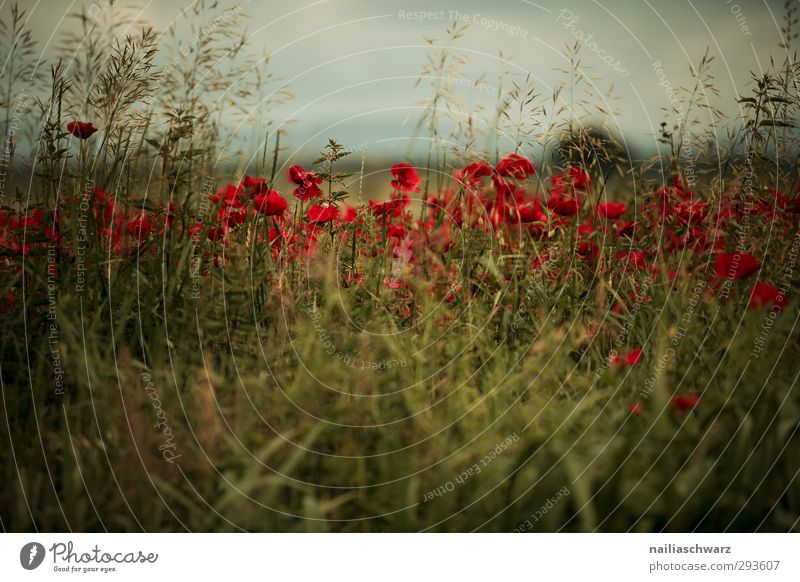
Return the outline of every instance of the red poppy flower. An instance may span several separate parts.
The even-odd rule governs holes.
[[[492,168],[487,162],[475,162],[457,171],[454,176],[457,181],[468,186],[475,186],[480,183],[480,178],[492,175]]]
[[[766,191],[770,194],[772,199],[766,203],[771,204],[774,199],[775,206],[787,212],[794,213],[800,211],[800,199],[788,196],[782,192],[775,190],[771,188],[767,188]]]
[[[591,185],[592,181],[591,176],[583,169],[579,167],[570,167],[567,172],[572,179],[573,188],[577,190],[585,190]]]
[[[503,158],[496,166],[495,170],[500,176],[513,178],[519,180],[523,180],[536,172],[534,164],[529,160],[523,156],[513,153]]]
[[[419,175],[414,167],[407,163],[398,163],[391,167],[391,172],[395,179],[391,183],[392,187],[397,191],[406,192],[413,191],[418,192],[421,180]]]
[[[390,225],[387,231],[387,236],[396,238],[401,239],[405,237],[407,233],[405,228],[402,226]]]
[[[780,310],[788,304],[790,300],[780,289],[770,284],[759,281],[756,281],[749,300],[749,308],[755,310],[771,305],[777,310]]]
[[[214,241],[225,241],[228,234],[228,227],[211,227],[208,231],[207,236],[209,240]]]
[[[338,207],[319,204],[313,204],[307,211],[306,215],[310,222],[317,224],[321,224],[329,222],[339,216]]]
[[[355,207],[345,204],[342,208],[341,220],[344,222],[351,223],[356,221],[358,213]]]
[[[44,219],[44,210],[39,208],[38,208],[31,211],[20,219],[19,226],[24,229],[31,229],[41,227]]]
[[[610,202],[608,203],[600,203],[597,208],[597,213],[599,217],[614,220],[620,218],[627,210],[627,204]]]
[[[616,231],[616,235],[619,237],[627,236],[628,237],[633,237],[636,229],[637,223],[629,221],[623,223],[619,225]]]
[[[67,124],[67,131],[76,137],[83,140],[87,139],[97,131],[92,122],[73,121]]]
[[[273,190],[266,193],[256,195],[254,199],[254,209],[256,213],[268,216],[282,215],[287,208],[287,202],[284,197],[280,195],[277,191]]]
[[[672,210],[679,220],[687,224],[697,225],[704,221],[707,215],[709,207],[707,202],[703,201],[693,200],[685,203],[675,205]]]
[[[135,215],[132,219],[127,222],[126,229],[127,234],[133,236],[141,244],[155,228],[155,224],[152,219],[143,211]]]
[[[553,174],[550,178],[552,189],[561,193],[568,187],[568,185],[565,180],[565,177],[561,174]]]
[[[303,184],[306,178],[307,174],[306,170],[302,166],[294,165],[289,168],[288,172],[288,176],[290,180],[296,184],[301,185]]]
[[[224,207],[240,207],[242,203],[240,199],[243,193],[241,188],[228,184],[223,188],[219,188],[215,194],[208,196],[212,203]]]
[[[548,199],[548,207],[551,211],[560,216],[572,216],[577,214],[581,205],[578,200],[574,198],[564,197],[557,194]]]
[[[591,264],[595,264],[598,254],[599,256],[600,249],[599,245],[587,241],[579,244],[575,250],[576,254],[582,257]]]
[[[715,267],[715,271],[718,276],[735,280],[742,280],[756,273],[760,267],[759,261],[751,255],[746,253],[740,253],[726,252],[717,256]]]
[[[254,178],[246,175],[240,183],[240,187],[247,189],[254,189],[259,190],[266,185],[266,178]]]
[[[523,223],[540,222],[547,222],[547,217],[538,201],[532,201],[534,202],[523,204],[516,209],[519,217],[519,221]]]
[[[203,230],[203,226],[202,222],[197,221],[192,224],[188,226],[187,231],[191,238],[198,236]]]
[[[492,180],[496,193],[496,199],[502,203],[508,198],[513,197],[514,191],[514,187],[504,178],[497,174],[492,174]]]
[[[378,216],[384,216],[397,217],[401,216],[404,208],[410,204],[410,198],[406,195],[402,196],[392,196],[389,201],[381,202],[377,202],[370,200],[368,203],[368,207],[371,212]]]
[[[290,180],[299,186],[292,192],[296,199],[303,201],[308,201],[323,195],[318,186],[323,181],[313,172],[307,171],[297,164],[289,168],[288,175]]]
[[[218,213],[217,218],[218,222],[229,228],[233,228],[245,222],[246,220],[246,209],[242,208],[224,207]]]
[[[695,394],[688,394],[686,395],[680,395],[672,397],[670,404],[673,410],[681,414],[685,414],[700,404],[700,396]]]
[[[624,367],[638,364],[641,359],[642,352],[642,348],[636,348],[625,354],[616,354],[609,357],[609,365],[617,367]]]
[[[640,403],[636,402],[634,402],[630,404],[629,409],[631,415],[638,416],[642,413],[643,409],[643,407]]]
[[[270,247],[275,249],[279,249],[281,245],[282,239],[282,233],[277,229],[271,226],[268,231],[268,238]]]

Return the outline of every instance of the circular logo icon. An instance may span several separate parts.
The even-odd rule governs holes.
[[[30,542],[23,546],[20,552],[20,562],[23,568],[27,570],[33,570],[40,566],[45,557],[45,549],[43,545],[37,542]]]

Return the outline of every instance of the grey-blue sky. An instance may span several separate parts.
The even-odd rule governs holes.
[[[455,44],[454,50],[470,60],[458,90],[493,107],[498,71],[507,66],[522,78],[530,71],[540,93],[547,95],[563,76],[554,69],[564,66],[561,47],[592,35],[582,50],[583,62],[597,79],[598,93],[613,83],[618,99],[613,105],[623,112],[618,119],[621,132],[636,145],[652,145],[654,139],[648,136],[664,117],[661,110],[670,100],[651,63],[661,61],[664,73],[673,87],[688,82],[688,63],[697,61],[708,46],[716,59],[715,78],[723,99],[716,102],[727,114],[736,114],[735,96],[746,90],[750,71],[765,67],[771,54],[781,58],[779,48],[782,1],[710,0],[656,2],[652,0],[575,0],[559,2],[516,0],[476,1],[300,0],[243,1],[253,50],[270,50],[272,71],[287,80],[295,99],[272,114],[279,120],[298,119],[291,129],[291,144],[317,150],[329,135],[352,147],[365,146],[373,156],[401,156],[414,127],[415,104],[429,92],[427,85],[414,86],[429,48],[422,36],[441,37],[456,17],[470,24],[467,34]],[[81,1],[41,0],[27,3],[31,24],[39,41],[53,43],[59,30],[68,25],[63,16],[81,5]],[[186,0],[163,0],[142,4],[142,19],[163,31],[190,2]],[[244,140],[256,136],[253,122],[235,129]],[[470,89],[471,80],[482,78],[487,86]],[[419,19],[412,14],[417,11],[433,13],[432,18]],[[611,67],[600,58],[616,62]],[[498,59],[500,50],[508,62]]]

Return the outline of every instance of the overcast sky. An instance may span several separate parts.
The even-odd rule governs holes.
[[[619,100],[613,104],[623,112],[617,121],[624,136],[640,147],[654,142],[650,135],[664,117],[660,109],[670,102],[663,80],[675,87],[688,82],[688,62],[697,62],[708,46],[716,59],[714,73],[724,99],[714,103],[730,114],[736,114],[735,96],[747,90],[749,71],[766,67],[771,55],[781,59],[782,1],[670,0],[622,0],[549,2],[520,0],[403,1],[373,0],[254,0],[242,2],[254,52],[271,51],[273,72],[287,79],[295,99],[274,114],[276,120],[297,119],[291,130],[292,144],[318,150],[329,136],[353,148],[367,149],[372,156],[401,156],[413,129],[416,103],[430,93],[429,86],[414,86],[429,49],[422,36],[441,38],[455,18],[471,26],[453,48],[470,61],[456,89],[473,103],[480,101],[493,107],[498,74],[505,66],[521,79],[530,72],[539,93],[547,95],[563,76],[553,69],[564,66],[562,46],[583,38],[583,62],[603,93],[612,83]],[[67,24],[64,16],[81,5],[105,9],[107,0],[81,3],[64,0],[29,0],[23,3],[40,46],[53,43]],[[141,4],[143,19],[162,31],[188,6],[189,0],[160,0]],[[242,140],[256,135],[252,125],[238,129]],[[486,86],[470,86],[482,75]],[[8,2],[3,2],[3,16],[8,14]],[[424,19],[414,11],[428,11]],[[652,63],[661,61],[661,73]],[[498,58],[500,50],[507,61]]]

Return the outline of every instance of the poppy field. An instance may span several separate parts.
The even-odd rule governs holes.
[[[2,390],[0,522],[5,531],[568,532],[798,531],[800,520],[800,400],[797,389],[800,355],[800,199],[797,62],[777,59],[736,96],[712,91],[714,59],[706,55],[691,67],[655,135],[660,151],[647,159],[634,158],[593,107],[567,90],[586,85],[576,45],[565,47],[565,89],[540,96],[524,76],[504,86],[488,141],[472,137],[472,126],[452,119],[458,104],[444,83],[433,84],[415,129],[424,145],[404,156],[378,161],[326,134],[316,157],[299,156],[283,143],[294,128],[267,123],[257,148],[221,159],[227,137],[216,115],[252,95],[226,89],[243,71],[216,65],[234,50],[240,12],[212,25],[184,54],[206,55],[187,65],[197,76],[158,64],[164,41],[147,28],[96,46],[73,63],[53,62],[42,77],[29,156],[8,132],[0,220],[0,386]],[[451,45],[431,43],[430,76],[445,78],[458,63]],[[741,112],[724,138],[710,98],[739,101]],[[66,68],[94,68],[91,84]],[[446,36],[455,47],[465,32],[453,25]],[[525,120],[558,116],[548,127]],[[13,122],[15,100],[5,99]]]

